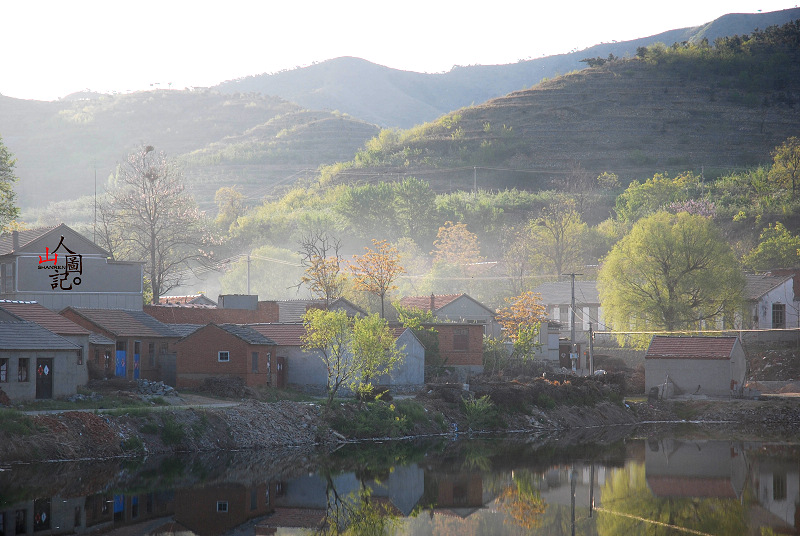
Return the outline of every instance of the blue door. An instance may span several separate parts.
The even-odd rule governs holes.
[[[117,341],[116,346],[116,359],[115,376],[122,377],[126,377],[126,355],[125,346],[126,346],[124,341]]]

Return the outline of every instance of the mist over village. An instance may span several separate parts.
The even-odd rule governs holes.
[[[48,102],[0,95],[0,534],[11,534],[532,534],[796,534],[800,527],[800,8],[729,14],[703,24],[504,65],[460,65],[435,74],[396,69],[349,56],[193,88],[158,83],[149,90],[103,92],[86,89]]]

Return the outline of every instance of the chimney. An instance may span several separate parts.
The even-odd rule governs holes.
[[[430,298],[430,311],[433,312],[435,311],[435,296],[432,292]]]
[[[19,234],[17,230],[13,230],[12,233],[12,250],[15,251],[19,250],[20,245],[19,244]]]

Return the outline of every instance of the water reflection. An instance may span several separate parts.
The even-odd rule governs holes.
[[[350,445],[324,458],[310,457],[301,452],[248,452],[142,460],[14,465],[0,470],[0,536],[19,534],[180,534],[184,535],[347,534],[546,534],[550,535],[797,534],[800,524],[800,445],[666,438],[573,444],[556,441],[482,440]]]

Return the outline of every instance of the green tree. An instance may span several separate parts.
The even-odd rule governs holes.
[[[244,202],[245,196],[240,192],[236,186],[232,187],[225,187],[219,188],[215,194],[214,200],[218,208],[218,213],[215,222],[221,231],[228,233],[231,226],[244,212]]]
[[[329,407],[340,388],[345,387],[356,393],[368,392],[372,390],[371,380],[392,371],[395,366],[401,362],[402,355],[390,330],[387,322],[376,315],[365,317],[349,318],[344,310],[332,311],[311,308],[304,316],[303,322],[305,330],[302,340],[303,349],[318,351],[321,359],[327,368],[327,403]]]
[[[542,210],[540,216],[531,222],[530,227],[531,238],[530,243],[533,249],[531,256],[533,265],[538,267],[543,272],[558,275],[579,267],[583,262],[583,238],[587,231],[587,225],[583,222],[579,213],[576,209],[575,201],[569,198],[561,198]]]
[[[3,143],[1,136],[0,138],[0,230],[6,230],[19,216],[20,211],[16,204],[16,193],[13,189],[13,185],[18,179],[15,174],[14,169],[17,161]]]
[[[755,270],[764,271],[777,268],[791,268],[800,266],[800,236],[792,235],[780,221],[763,229],[760,235],[760,243],[743,258],[744,265]]]
[[[773,165],[769,173],[770,178],[785,188],[791,188],[792,199],[796,197],[800,178],[800,138],[793,136],[785,141],[772,152],[773,158]]]
[[[598,286],[607,322],[617,331],[672,331],[697,329],[702,321],[727,320],[739,304],[744,286],[744,277],[732,249],[709,218],[682,212],[675,214],[659,212],[636,223],[629,234],[617,243],[604,259],[598,278]],[[632,339],[636,345],[645,345],[650,336],[637,336]]]
[[[617,197],[615,209],[617,219],[623,222],[631,223],[665,208],[671,203],[675,202],[686,201],[697,189],[699,182],[698,178],[691,172],[687,172],[672,178],[664,174],[657,174],[643,183],[636,181],[631,182],[624,192]]]
[[[214,242],[208,231],[210,226],[192,198],[186,194],[181,173],[163,152],[158,152],[151,146],[144,146],[129,154],[124,165],[120,167],[116,182],[100,205],[101,243],[114,257],[145,262],[145,274],[152,286],[152,303],[158,303],[160,296],[180,285],[193,267],[207,260],[209,256],[205,249]]]

